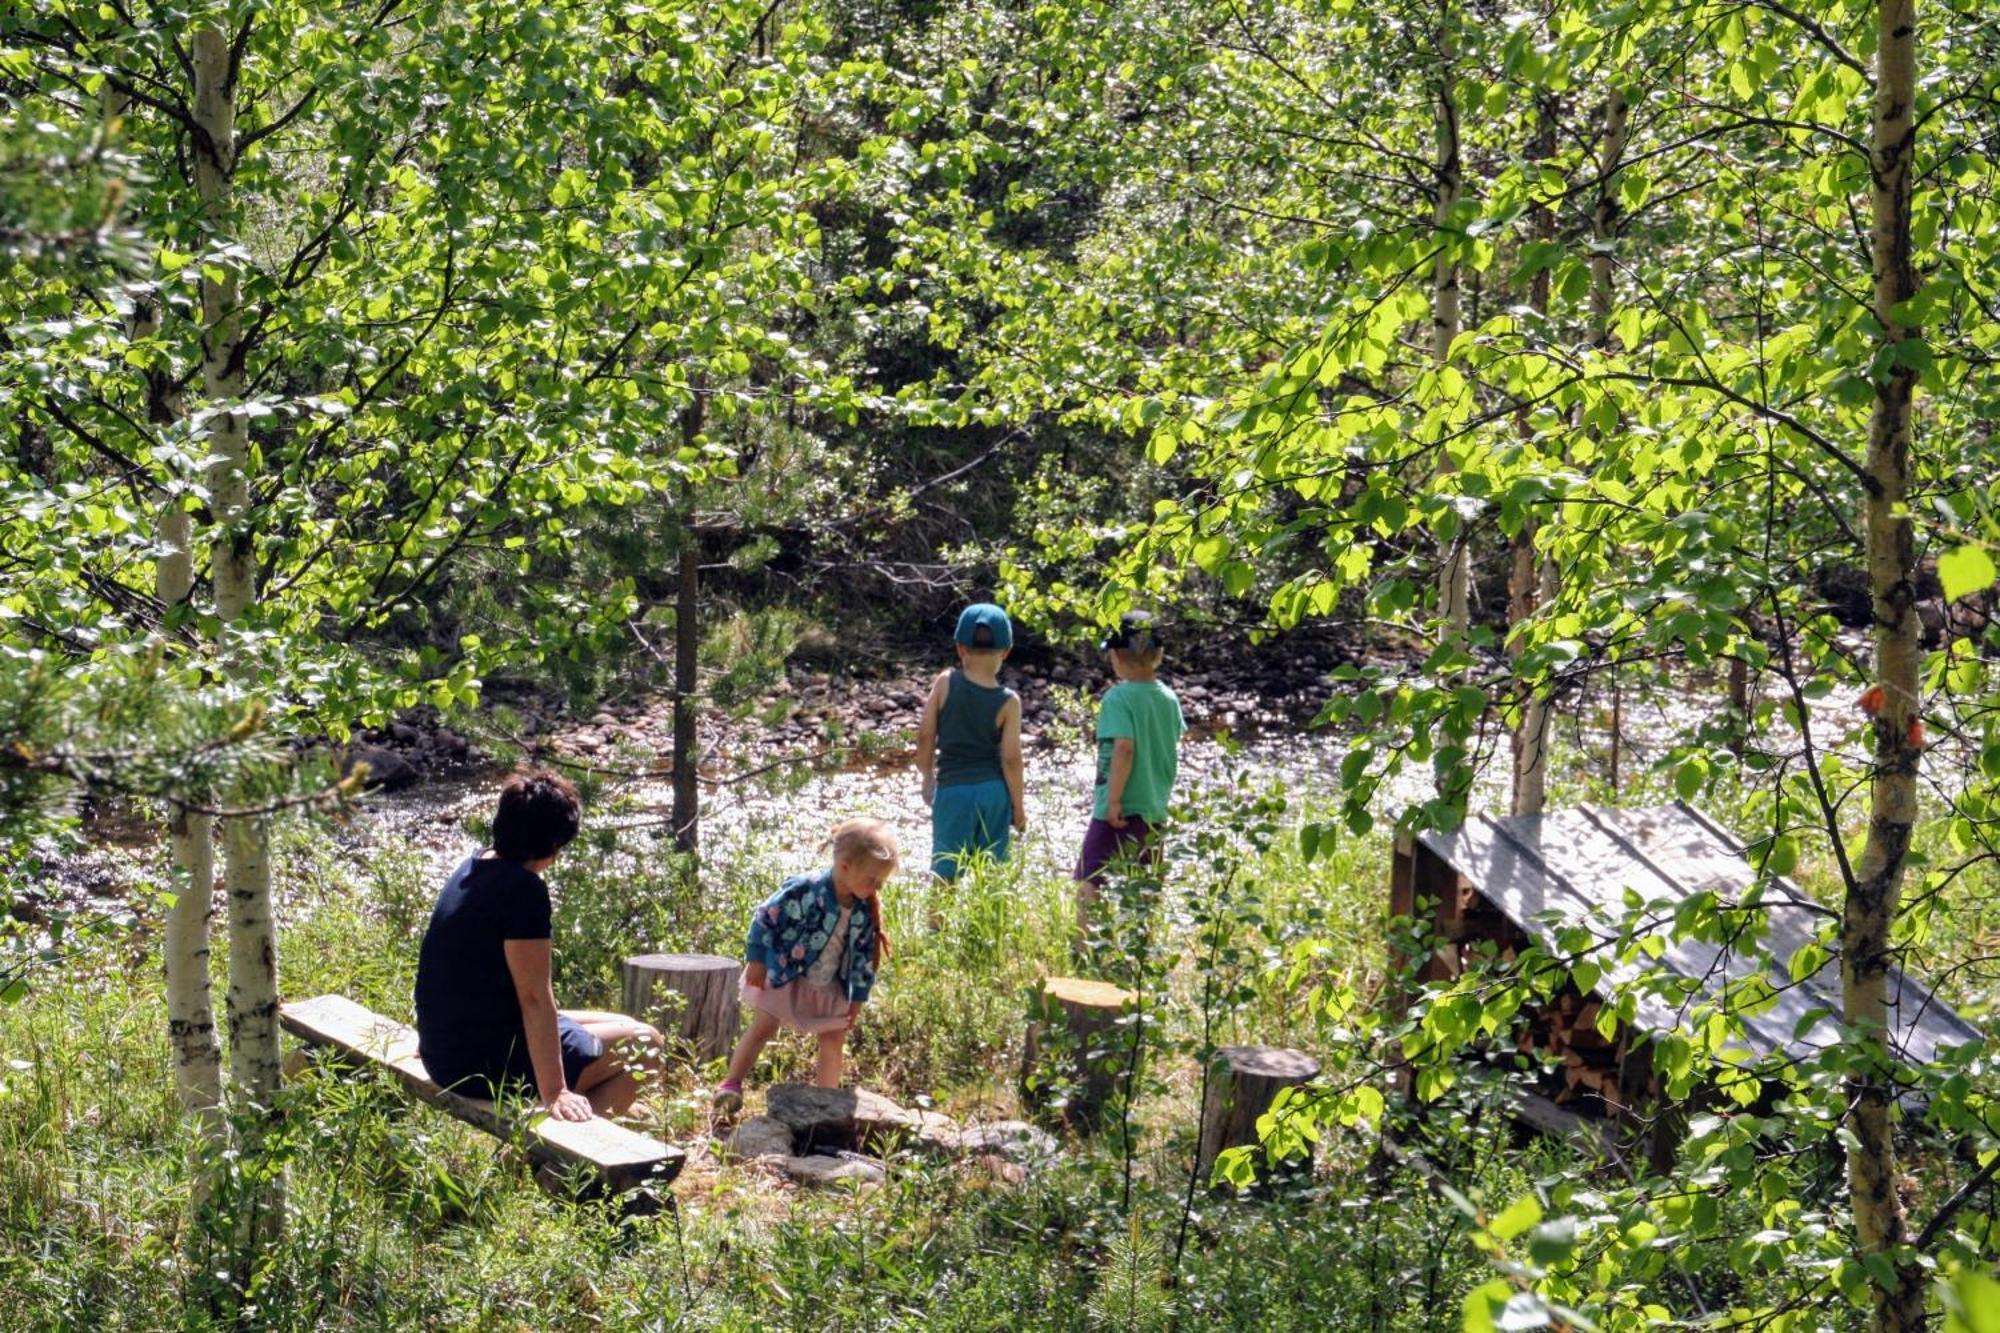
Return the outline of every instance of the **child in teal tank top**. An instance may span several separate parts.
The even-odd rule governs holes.
[[[1011,623],[1004,610],[990,603],[977,603],[962,611],[954,635],[959,667],[938,674],[928,696],[918,734],[918,764],[923,780],[923,798],[932,811],[932,869],[942,880],[953,882],[972,859],[982,855],[1004,862],[1009,851],[1010,831],[1025,829],[1020,697],[998,683],[998,669],[1012,647]]]

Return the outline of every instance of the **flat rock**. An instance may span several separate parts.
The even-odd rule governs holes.
[[[771,1087],[767,1099],[767,1114],[789,1126],[800,1149],[807,1150],[820,1147],[851,1148],[896,1133],[915,1134],[922,1125],[917,1115],[874,1093],[858,1088],[831,1089],[789,1082]]]
[[[787,1175],[801,1183],[824,1186],[846,1181],[862,1184],[878,1183],[886,1179],[886,1172],[881,1164],[865,1158],[810,1155],[785,1157],[777,1160],[776,1165]]]
[[[791,1128],[783,1122],[767,1115],[751,1117],[738,1124],[730,1138],[730,1149],[738,1158],[788,1157],[793,1153],[794,1137]]]
[[[912,1137],[916,1146],[949,1154],[956,1154],[962,1151],[961,1131],[955,1121],[939,1112],[920,1108],[913,1113],[919,1121]]]
[[[1037,1165],[1053,1158],[1058,1152],[1058,1143],[1051,1135],[1037,1127],[1022,1121],[1010,1120],[967,1126],[957,1132],[958,1150],[968,1155],[996,1155],[1009,1162],[1025,1165]]]

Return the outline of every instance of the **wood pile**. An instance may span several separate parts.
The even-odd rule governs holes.
[[[1618,1118],[1630,1117],[1658,1096],[1660,1086],[1650,1072],[1650,1049],[1615,1027],[1609,1038],[1598,1027],[1603,1002],[1595,993],[1584,995],[1567,985],[1550,1003],[1525,1012],[1515,1040],[1521,1054],[1541,1054],[1557,1063],[1540,1090],[1552,1104],[1582,1114]],[[1397,839],[1391,879],[1391,913],[1428,923],[1437,944],[1432,953],[1413,968],[1410,958],[1391,959],[1418,984],[1453,980],[1477,962],[1511,964],[1531,945],[1529,934],[1464,875],[1405,835]]]

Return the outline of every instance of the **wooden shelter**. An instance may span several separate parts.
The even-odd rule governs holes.
[[[1841,992],[1838,961],[1828,960],[1794,983],[1789,963],[1836,914],[1781,878],[1766,881],[1761,898],[1742,905],[1757,878],[1738,839],[1687,803],[1635,809],[1585,806],[1533,816],[1470,816],[1457,830],[1398,837],[1391,877],[1391,915],[1425,919],[1435,928],[1436,949],[1424,960],[1403,959],[1400,971],[1422,982],[1455,978],[1475,952],[1493,952],[1508,961],[1533,940],[1556,950],[1555,930],[1578,924],[1612,937],[1639,901],[1653,932],[1667,941],[1654,968],[1670,973],[1665,986],[1637,987],[1634,1022],[1599,1030],[1602,996],[1567,989],[1522,1029],[1522,1049],[1540,1049],[1562,1062],[1552,1101],[1589,1114],[1622,1115],[1660,1094],[1649,1049],[1653,1037],[1686,1029],[1721,1004],[1725,987],[1761,971],[1776,992],[1768,1005],[1739,1015],[1746,1054],[1808,1056],[1837,1042]],[[1943,1049],[1979,1040],[1978,1032],[1919,984],[1892,967],[1889,978],[1893,1047],[1906,1062],[1930,1062]],[[1713,893],[1731,926],[1718,942],[1674,937],[1675,911],[1700,893]],[[1635,980],[1643,969],[1606,958],[1603,981],[1609,989]]]

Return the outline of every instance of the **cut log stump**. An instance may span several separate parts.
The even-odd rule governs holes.
[[[1137,995],[1109,983],[1075,978],[1050,977],[1037,984],[1030,994],[1031,1015],[1024,1043],[1021,1086],[1024,1102],[1038,1112],[1055,1113],[1076,1128],[1091,1132],[1101,1121],[1103,1110],[1129,1064],[1134,1035],[1119,1023],[1137,1001]]]
[[[658,1026],[671,1045],[677,1036],[682,1047],[698,1062],[726,1058],[734,1048],[740,1029],[739,977],[743,967],[741,960],[706,954],[648,954],[627,959],[623,965],[623,1012]],[[664,1002],[669,991],[683,997],[679,1003]]]
[[[1257,1120],[1269,1110],[1283,1088],[1304,1084],[1319,1074],[1319,1061],[1297,1050],[1264,1046],[1219,1047],[1212,1058],[1203,1105],[1197,1164],[1197,1178],[1207,1181],[1217,1157],[1224,1149],[1258,1144]]]

